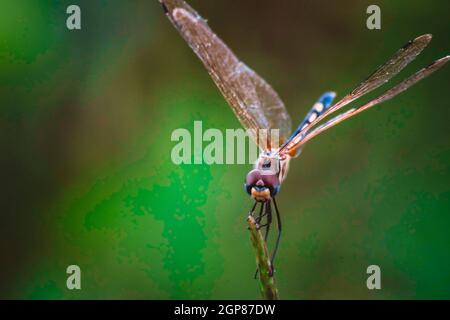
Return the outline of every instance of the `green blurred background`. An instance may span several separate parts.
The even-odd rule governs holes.
[[[39,299],[259,299],[259,285],[253,278],[255,264],[245,220],[251,201],[241,187],[250,165],[174,165],[170,159],[172,131],[177,128],[192,128],[194,120],[203,120],[203,128],[236,128],[240,126],[201,64],[163,14],[157,0],[105,1],[1,0],[0,5],[0,164],[2,178],[0,216],[0,298]],[[277,259],[277,282],[282,299],[339,299],[450,298],[450,212],[449,71],[448,66],[393,100],[348,121],[310,142],[300,157],[294,160],[278,199],[285,230]],[[327,90],[336,90],[341,97],[410,39],[427,32],[435,36],[428,49],[392,83],[450,52],[448,40],[450,1],[261,1],[191,0],[191,5],[199,11],[239,57],[269,81],[282,97],[296,125],[320,94]],[[82,290],[69,291],[66,287],[66,266],[77,263],[82,269]],[[366,268],[373,263],[382,267],[382,290],[369,291],[366,286]],[[78,4],[82,11],[82,31],[66,30],[67,5]],[[382,30],[366,29],[366,7],[377,3],[382,9]]]

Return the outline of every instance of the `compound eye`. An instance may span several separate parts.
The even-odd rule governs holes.
[[[269,175],[263,175],[261,176],[265,186],[271,188],[278,188],[279,184],[280,184],[279,181],[278,176],[275,174],[271,174]]]
[[[259,171],[260,170],[254,169],[247,174],[246,178],[245,183],[247,186],[251,186],[256,185],[257,181],[261,179],[261,175]]]

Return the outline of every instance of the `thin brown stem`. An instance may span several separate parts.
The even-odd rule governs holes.
[[[276,287],[274,276],[268,252],[266,243],[262,234],[261,233],[253,216],[250,214],[247,219],[248,224],[250,232],[250,236],[252,245],[255,251],[256,261],[257,267],[259,271],[259,277],[261,292],[264,298],[268,300],[279,300],[278,291]]]

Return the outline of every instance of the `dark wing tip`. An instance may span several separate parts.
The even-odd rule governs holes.
[[[165,15],[166,13],[166,16],[169,12],[168,8],[166,7],[165,3],[160,0],[160,3],[163,9]]]
[[[422,44],[420,46],[424,48],[425,47],[426,47],[431,40],[432,39],[432,35],[430,34],[425,34],[420,36],[419,36],[412,40],[408,41],[402,48],[402,49],[406,49],[409,48],[414,45],[415,46],[417,46],[418,44]]]

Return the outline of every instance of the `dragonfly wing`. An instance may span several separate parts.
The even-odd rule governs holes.
[[[381,66],[364,81],[355,88],[346,96],[329,109],[328,114],[344,106],[358,98],[372,91],[387,82],[401,71],[405,67],[416,58],[429,43],[432,38],[432,34],[426,34],[421,36],[420,36],[409,42],[399,50],[397,52],[391,59]]]
[[[450,56],[447,56],[434,62],[428,66],[420,70],[408,78],[379,96],[360,107],[351,109],[333,118],[327,122],[317,127],[306,135],[305,137],[290,149],[286,152],[293,153],[308,141],[326,130],[347,119],[372,107],[390,99],[401,93],[440,68],[450,60]]]
[[[293,138],[290,142],[281,148],[279,152],[281,154],[285,153],[285,149],[290,149],[301,140],[312,127],[329,115],[347,105],[353,101],[379,87],[387,82],[397,74],[412,61],[417,57],[428,44],[432,38],[431,34],[425,34],[410,41],[393,55],[386,63],[381,66],[364,81],[361,83],[349,93],[319,116],[306,127],[299,132],[297,136]]]
[[[257,141],[257,135],[260,129],[279,129],[279,140],[278,145],[284,141],[289,136],[291,129],[291,121],[283,103],[278,95],[266,81],[237,58],[221,39],[210,29],[205,20],[201,18],[195,10],[181,0],[160,0],[166,13],[170,20],[203,63],[211,77],[245,129],[252,129],[256,135],[251,136],[263,150],[271,149],[266,140]]]

